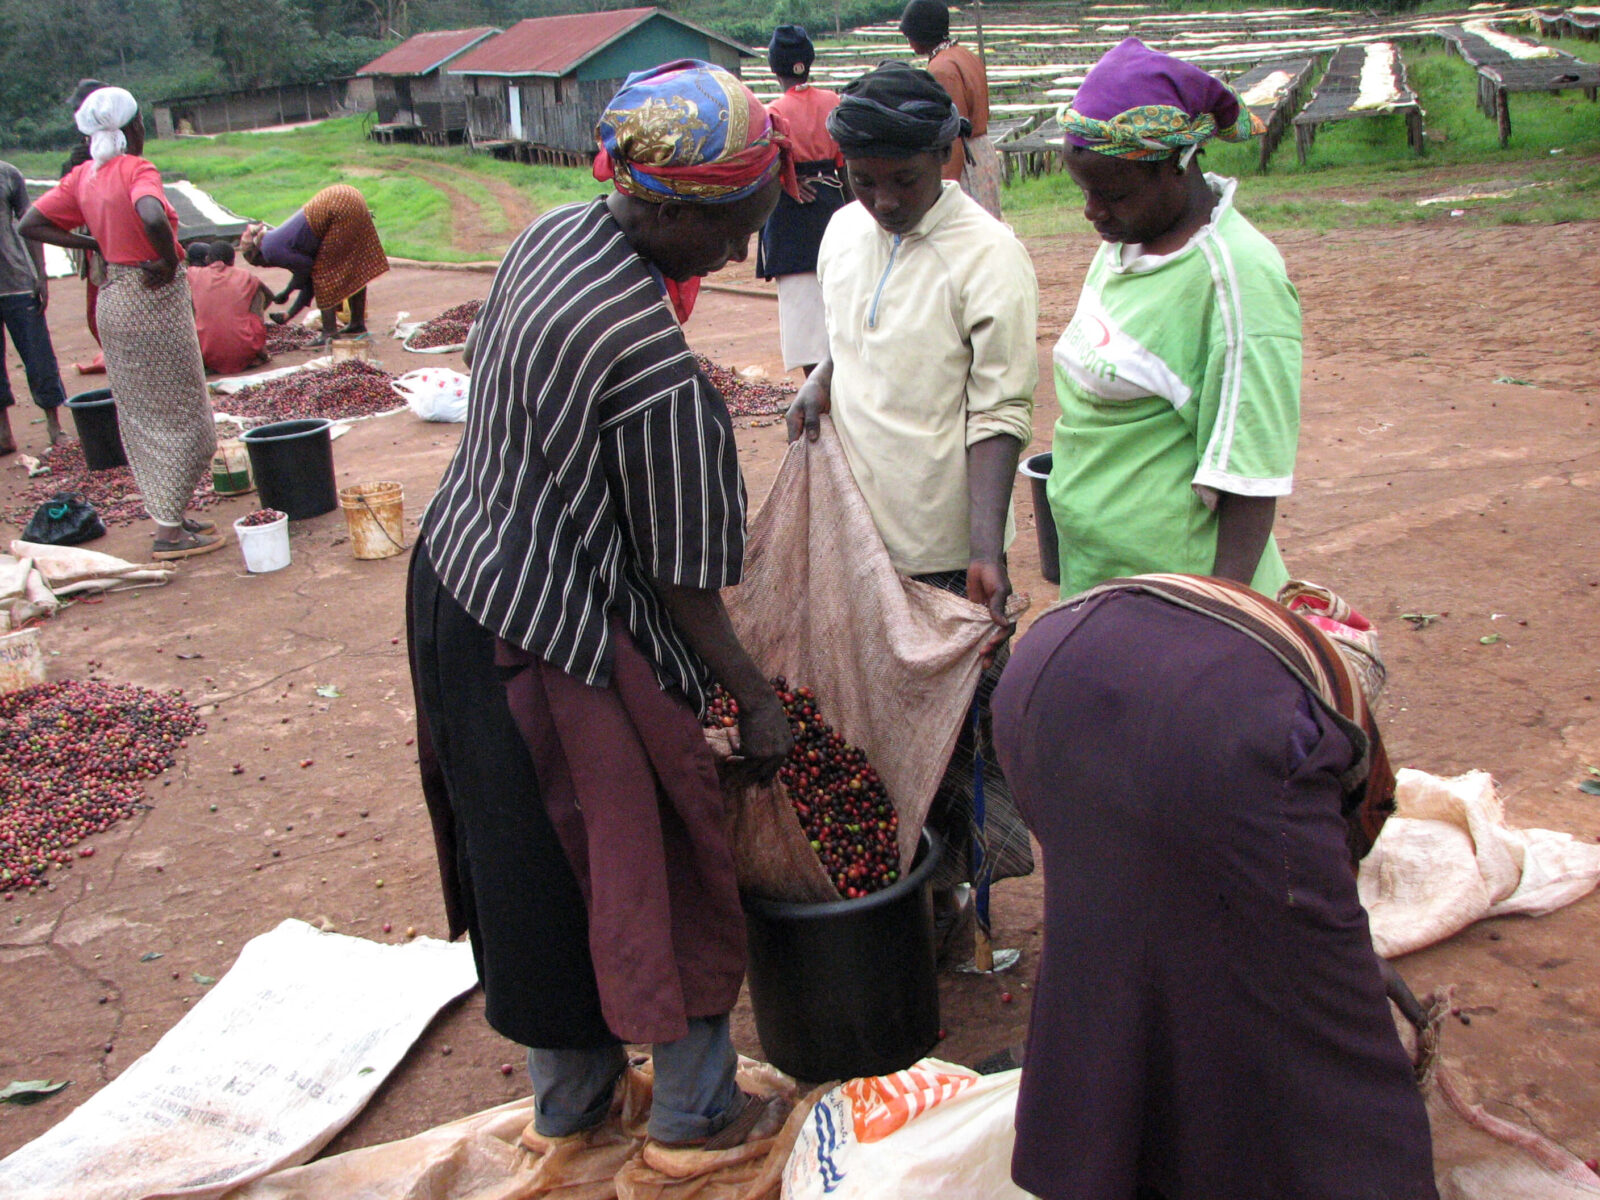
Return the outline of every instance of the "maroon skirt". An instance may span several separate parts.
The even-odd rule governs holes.
[[[1339,778],[1354,756],[1349,742],[1272,653],[1233,628],[1152,595],[1116,593],[1044,615],[1019,643],[993,700],[997,748],[1019,806],[1043,850],[1044,936],[1017,1115],[1013,1178],[1045,1200],[1126,1200],[1149,1194],[1169,1200],[1436,1200],[1427,1114],[1393,1024],[1346,847]]]
[[[412,558],[409,621],[424,789],[434,830],[452,935],[469,932],[486,994],[486,1014],[492,1027],[524,1045],[551,1049],[675,1041],[686,1034],[688,1018],[725,1015],[737,1000],[745,965],[744,927],[715,764],[695,715],[683,699],[663,691],[651,666],[623,627],[616,625],[613,675],[607,687],[590,686],[495,637],[472,620],[441,584],[420,543]]]

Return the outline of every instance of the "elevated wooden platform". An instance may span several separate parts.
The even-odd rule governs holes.
[[[1405,117],[1408,143],[1417,155],[1425,154],[1423,113],[1415,93],[1408,86],[1404,65],[1396,49],[1389,45],[1390,71],[1395,98],[1377,107],[1354,108],[1360,98],[1362,77],[1369,47],[1363,44],[1343,46],[1336,51],[1307,108],[1294,118],[1298,159],[1303,165],[1314,142],[1317,128],[1326,123],[1363,118],[1400,114]]]
[[[1231,86],[1243,96],[1280,73],[1287,77],[1265,102],[1249,104],[1250,112],[1262,122],[1266,129],[1259,139],[1258,171],[1266,173],[1272,155],[1303,102],[1305,89],[1316,64],[1314,57],[1259,64],[1232,81]]]
[[[1500,147],[1506,147],[1511,134],[1511,120],[1509,110],[1509,95],[1513,93],[1543,91],[1555,94],[1565,90],[1582,90],[1592,103],[1600,96],[1600,64],[1588,63],[1573,58],[1547,59],[1514,60],[1480,68],[1480,88],[1486,88],[1492,99],[1492,112],[1498,123]]]

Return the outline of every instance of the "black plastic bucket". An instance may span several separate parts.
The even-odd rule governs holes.
[[[292,520],[308,519],[334,510],[338,505],[330,432],[333,423],[325,418],[291,420],[260,426],[242,434],[262,507],[283,511]]]
[[[1052,452],[1044,452],[1028,456],[1019,466],[1019,472],[1030,480],[1035,518],[1036,534],[1043,578],[1050,583],[1060,583],[1059,547],[1057,531],[1047,493],[1047,484],[1053,461]]]
[[[811,904],[784,903],[750,895],[743,896],[749,953],[748,981],[758,1033],[767,1061],[797,1079],[814,1082],[886,1074],[907,1068],[935,1048],[940,1026],[931,876],[944,850],[941,838],[925,828],[912,871],[890,887],[863,898]]]
[[[80,393],[68,399],[65,405],[71,413],[88,469],[95,471],[107,470],[128,465],[121,437],[115,400],[109,387]]]

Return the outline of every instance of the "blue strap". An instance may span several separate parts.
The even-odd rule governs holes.
[[[984,759],[982,751],[981,701],[975,701],[971,711],[973,743],[973,815],[976,835],[973,842],[973,872],[975,884],[975,911],[978,924],[986,934],[990,929],[990,874],[986,862],[986,839],[985,835],[986,807],[984,784]]]

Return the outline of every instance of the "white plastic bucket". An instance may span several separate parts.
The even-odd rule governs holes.
[[[233,526],[243,554],[247,570],[251,573],[267,573],[287,567],[291,560],[287,514],[270,524],[251,526],[242,525],[243,518],[235,521]]]

